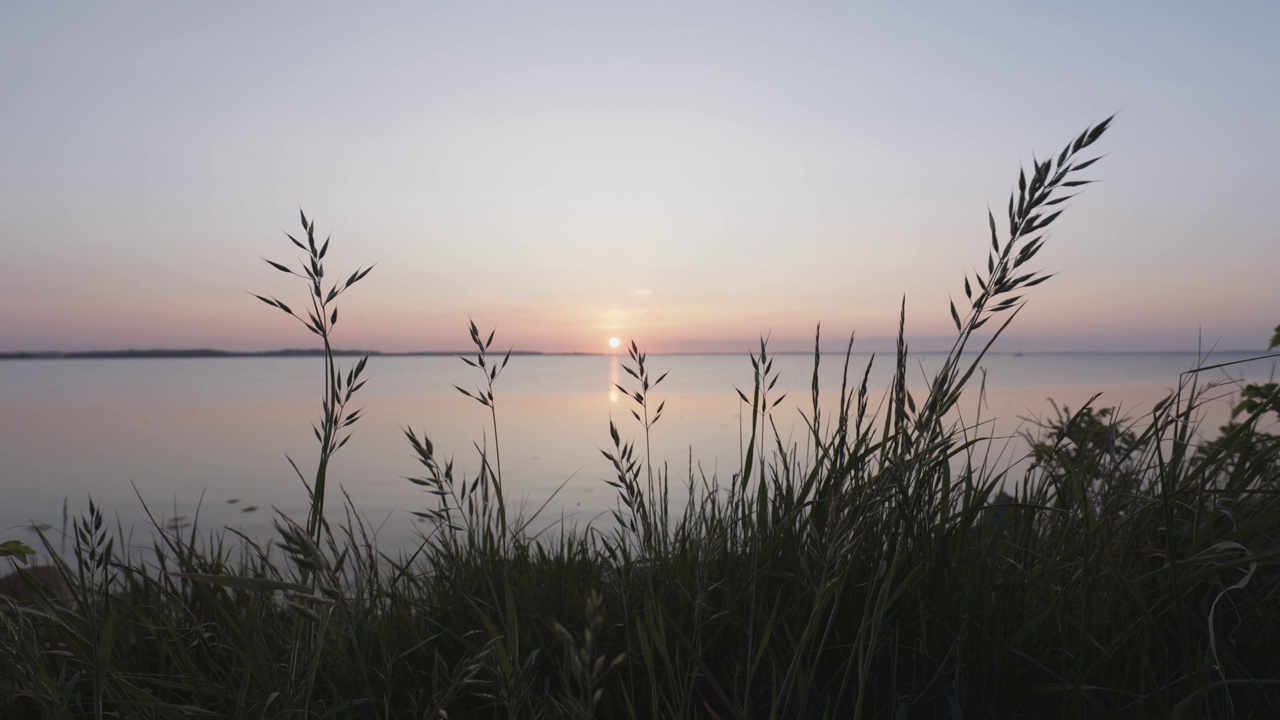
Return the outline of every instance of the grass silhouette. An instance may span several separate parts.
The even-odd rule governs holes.
[[[527,534],[528,517],[509,517],[503,494],[495,381],[508,360],[488,354],[494,339],[469,326],[483,383],[466,393],[490,409],[493,433],[475,477],[460,476],[425,435],[404,431],[419,462],[430,529],[415,547],[385,552],[348,498],[338,521],[325,515],[326,463],[357,414],[345,410],[365,363],[342,375],[327,353],[318,469],[308,486],[312,504],[305,527],[282,516],[276,543],[233,533],[155,529],[152,561],[129,556],[93,507],[77,524],[73,557],[64,562],[45,544],[67,581],[70,598],[42,595],[0,611],[0,695],[7,718],[80,716],[613,718],[1266,717],[1280,712],[1280,628],[1278,446],[1259,424],[1278,408],[1274,386],[1250,391],[1233,422],[1213,441],[1202,440],[1194,420],[1208,393],[1194,371],[1144,419],[1124,420],[1106,408],[1062,409],[1030,438],[1032,465],[1023,475],[987,462],[982,425],[963,423],[954,410],[991,346],[1045,275],[1030,267],[1061,207],[1096,158],[1082,159],[1111,124],[1109,119],[1082,132],[1059,153],[1021,172],[1005,218],[990,215],[986,269],[963,279],[964,301],[949,308],[957,340],[923,388],[910,384],[903,315],[890,390],[877,410],[870,403],[867,369],[851,369],[852,337],[834,415],[819,410],[817,337],[806,453],[785,446],[772,422],[775,377],[765,340],[751,356],[754,386],[738,390],[752,417],[741,465],[731,477],[673,477],[647,450],[666,406],[654,394],[663,378],[634,341],[626,365],[638,440],[611,422],[608,448],[618,500],[609,522],[578,532]],[[296,317],[329,347],[333,299],[368,271],[323,291],[323,254],[306,216],[302,271],[271,263],[308,283],[312,310],[303,317],[271,296],[260,299]],[[673,506],[668,488],[686,482],[688,501]]]

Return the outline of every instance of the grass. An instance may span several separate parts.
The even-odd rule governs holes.
[[[1047,278],[1028,268],[1079,173],[1097,160],[1079,158],[1107,129],[1110,119],[1081,133],[1060,153],[1021,172],[1002,234],[992,214],[985,271],[965,278],[963,303],[950,307],[958,338],[937,373],[920,389],[907,382],[909,350],[901,332],[890,391],[878,404],[847,354],[835,413],[826,417],[817,391],[820,355],[815,350],[809,451],[786,447],[773,426],[775,377],[765,341],[750,358],[756,381],[739,392],[751,416],[740,469],[727,478],[673,474],[650,459],[649,438],[662,427],[661,376],[634,342],[626,364],[636,426],[609,428],[617,505],[610,524],[530,538],[527,518],[508,516],[498,458],[500,362],[472,323],[479,385],[466,393],[490,409],[493,436],[479,443],[480,474],[465,478],[437,458],[430,438],[407,430],[433,528],[415,548],[384,551],[348,498],[339,519],[324,515],[325,465],[358,415],[346,412],[364,363],[344,376],[326,355],[320,462],[307,487],[313,505],[305,526],[281,517],[273,543],[229,532],[155,528],[152,560],[129,556],[94,506],[75,524],[72,556],[63,562],[46,540],[44,553],[67,578],[68,598],[44,596],[0,610],[0,707],[7,717],[140,717],[601,718],[1270,717],[1280,713],[1280,583],[1280,495],[1276,492],[1277,442],[1261,425],[1279,406],[1274,385],[1246,391],[1238,416],[1212,440],[1203,439],[1194,418],[1212,393],[1193,371],[1147,417],[1125,421],[1104,408],[1062,409],[1029,439],[1032,466],[1022,475],[989,460],[983,422],[963,422],[955,409],[992,342],[1017,314],[1026,290]],[[333,297],[321,289],[323,251],[306,216],[303,277],[316,304],[304,323],[328,345]],[[670,484],[687,484],[688,502],[672,506]]]

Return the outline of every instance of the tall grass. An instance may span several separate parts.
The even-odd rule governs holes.
[[[74,560],[62,566],[73,591],[2,612],[0,694],[11,717],[89,716],[618,718],[1271,717],[1280,711],[1280,662],[1272,649],[1280,639],[1280,495],[1276,493],[1277,443],[1261,425],[1278,407],[1275,387],[1249,391],[1233,423],[1208,441],[1195,420],[1213,392],[1193,371],[1143,419],[1123,420],[1106,408],[1062,409],[1029,436],[1030,470],[990,461],[982,420],[965,421],[957,406],[992,343],[1045,276],[1029,268],[1079,173],[1097,160],[1080,158],[1108,128],[1109,120],[1086,130],[1059,153],[1021,173],[1002,232],[992,214],[985,271],[964,278],[964,302],[950,308],[958,337],[936,373],[920,388],[909,383],[904,312],[889,390],[878,402],[852,360],[851,337],[833,416],[823,415],[817,336],[805,451],[783,442],[771,418],[780,399],[766,341],[751,356],[753,387],[740,389],[746,431],[741,467],[732,476],[675,475],[648,450],[666,405],[656,393],[664,376],[633,342],[626,365],[634,426],[610,424],[607,448],[618,502],[610,522],[577,533],[561,527],[531,537],[528,517],[509,516],[502,487],[496,381],[501,368],[473,322],[469,329],[478,354],[466,360],[486,378],[470,395],[489,409],[493,438],[478,444],[480,473],[461,477],[424,434],[404,431],[423,473],[428,530],[417,547],[386,552],[349,499],[337,525],[322,515],[325,431],[308,528],[281,518],[279,544],[222,532],[155,530],[154,563],[144,563],[111,541],[96,507],[76,530]],[[671,502],[671,483],[685,484],[684,505]],[[325,395],[328,411],[347,395]]]
[[[360,410],[347,411],[346,407],[353,395],[365,383],[361,377],[369,357],[364,357],[343,377],[336,361],[332,344],[332,334],[338,320],[337,298],[371,271],[373,267],[356,269],[344,282],[332,283],[328,290],[324,289],[325,261],[331,237],[317,244],[313,219],[309,222],[304,212],[300,211],[300,218],[306,240],[305,244],[290,234],[285,234],[293,245],[307,255],[297,262],[298,269],[263,258],[267,264],[281,272],[301,279],[308,288],[305,315],[276,298],[253,294],[261,301],[284,312],[320,338],[323,346],[324,381],[322,399],[321,422],[313,427],[320,449],[317,467],[310,484],[294,460],[288,460],[307,491],[310,503],[306,529],[314,539],[318,539],[323,519],[329,461],[350,438],[349,428],[360,418]]]

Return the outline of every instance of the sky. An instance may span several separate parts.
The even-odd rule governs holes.
[[[206,348],[257,350],[313,346],[314,336],[249,293],[302,304],[307,289],[260,260],[295,263],[300,208],[333,243],[325,261],[331,278],[376,263],[372,272],[340,299],[335,345],[392,352],[466,349],[468,321],[497,330],[496,345],[543,352],[607,352],[611,336],[653,352],[745,352],[766,334],[774,351],[811,349],[817,323],[834,349],[856,331],[860,349],[879,349],[895,333],[904,296],[907,333],[916,348],[950,345],[949,299],[963,298],[963,276],[986,263],[988,206],[1001,215],[1021,165],[1056,152],[1087,127],[1119,112],[1081,195],[1070,201],[1035,262],[1054,278],[1034,289],[1001,345],[1026,351],[1167,351],[1263,348],[1280,318],[1280,239],[1273,211],[1279,140],[1280,6],[1267,3],[939,3],[31,2],[8,0],[0,12],[0,352]]]

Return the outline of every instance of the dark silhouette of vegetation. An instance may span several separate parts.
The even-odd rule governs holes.
[[[360,372],[342,376],[327,353],[319,459],[307,528],[281,517],[278,541],[156,528],[149,560],[114,541],[96,506],[76,527],[73,558],[63,561],[44,543],[69,588],[0,609],[0,710],[8,717],[86,717],[669,718],[1270,717],[1280,714],[1280,581],[1280,495],[1276,488],[1277,445],[1259,422],[1276,408],[1274,388],[1246,389],[1232,424],[1214,441],[1202,441],[1193,418],[1208,397],[1196,371],[1138,422],[1106,409],[1059,410],[1029,437],[1031,468],[1015,478],[1009,466],[988,464],[983,427],[965,424],[954,410],[987,351],[1045,275],[1029,267],[1081,171],[1097,161],[1080,157],[1109,127],[1109,118],[1019,176],[1002,233],[993,214],[985,269],[964,279],[964,302],[949,309],[958,337],[936,373],[917,388],[908,379],[909,348],[900,329],[894,377],[878,409],[847,353],[835,415],[819,412],[819,354],[815,353],[806,453],[783,443],[773,423],[777,379],[764,340],[751,358],[753,386],[739,391],[749,428],[740,469],[727,479],[694,472],[679,478],[647,451],[666,404],[653,394],[664,377],[633,341],[624,386],[646,448],[640,453],[624,426],[610,423],[605,455],[613,462],[617,507],[610,522],[575,533],[563,527],[532,536],[528,517],[509,517],[498,454],[497,376],[509,357],[497,362],[473,322],[469,328],[477,355],[466,360],[486,377],[469,395],[489,410],[493,439],[476,444],[482,470],[470,479],[458,473],[424,433],[404,432],[422,467],[428,529],[418,546],[387,554],[348,498],[341,524],[323,516],[326,463],[353,415],[344,410]],[[306,320],[272,297],[260,299],[300,319],[329,346],[331,292],[322,293],[321,248],[305,218],[307,258],[301,276],[315,299]],[[672,503],[670,483],[684,483],[688,501]]]

